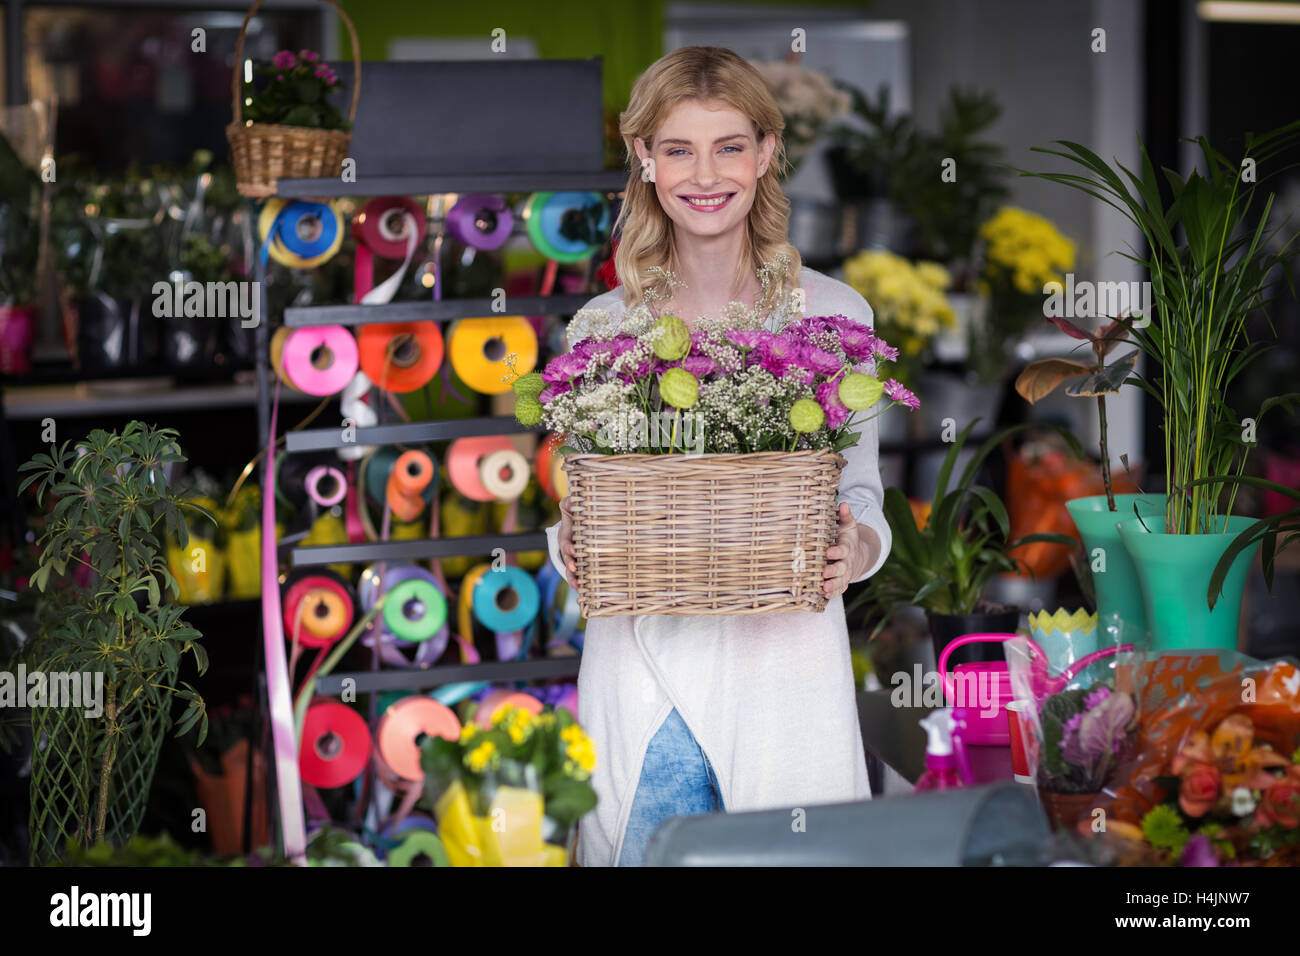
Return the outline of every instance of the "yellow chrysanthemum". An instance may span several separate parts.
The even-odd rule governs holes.
[[[472,750],[466,757],[466,764],[472,772],[482,772],[489,764],[496,753],[495,744],[489,740],[485,740]]]
[[[476,725],[472,723],[468,723],[461,727],[460,736],[460,741],[469,741],[476,735],[477,731]]]

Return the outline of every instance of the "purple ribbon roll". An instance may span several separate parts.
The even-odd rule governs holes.
[[[494,250],[503,245],[510,236],[513,226],[513,215],[502,197],[488,194],[470,194],[461,197],[447,214],[446,225],[449,234],[467,246],[481,250]]]
[[[450,633],[445,625],[429,639],[413,644],[398,637],[385,627],[381,615],[373,621],[361,640],[365,646],[373,647],[378,639],[381,658],[386,665],[398,667],[427,667],[440,658],[450,640]],[[358,587],[358,598],[362,608],[368,611],[377,601],[380,595],[389,591],[404,581],[418,578],[429,582],[441,591],[441,586],[430,570],[411,564],[387,564],[379,563],[366,568],[362,573]],[[408,657],[401,648],[414,648],[414,657]]]

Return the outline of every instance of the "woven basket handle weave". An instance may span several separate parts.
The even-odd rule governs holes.
[[[242,120],[242,90],[243,54],[246,31],[251,20],[265,0],[254,0],[242,23],[235,47],[232,75],[232,115],[236,124]],[[350,108],[348,117],[350,125],[355,119],[361,82],[361,60],[358,35],[351,20],[341,6],[333,0],[323,0],[336,11],[349,31],[354,65],[354,81],[352,85]]]

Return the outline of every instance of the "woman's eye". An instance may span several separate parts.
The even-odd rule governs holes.
[[[734,145],[730,145],[725,147],[724,146],[724,150],[734,150],[737,152],[743,152],[743,147],[738,146]]]
[[[682,148],[670,148],[667,153],[668,156],[674,156],[680,153],[684,153],[686,151]]]

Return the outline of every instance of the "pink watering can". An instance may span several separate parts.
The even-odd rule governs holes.
[[[1005,706],[1014,698],[1008,666],[1005,661],[958,664],[952,676],[947,673],[947,662],[952,653],[963,644],[982,642],[1003,642],[1022,635],[1010,634],[970,634],[957,638],[945,647],[938,661],[938,669],[942,679],[947,700],[954,709],[954,717],[965,723],[964,742],[969,745],[1010,746],[1010,735]],[[1131,643],[1107,647],[1085,656],[1057,676],[1049,676],[1047,655],[1032,638],[1025,637],[1031,656],[1031,680],[1034,696],[1039,699],[1063,690],[1075,676],[1097,660],[1135,648]]]

